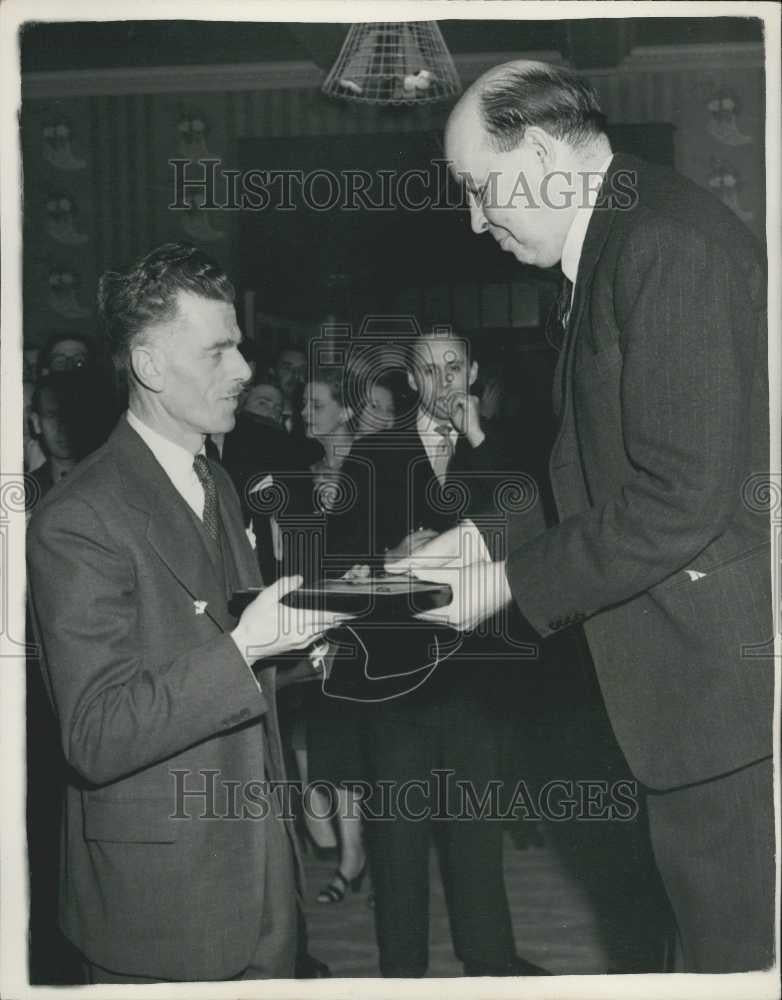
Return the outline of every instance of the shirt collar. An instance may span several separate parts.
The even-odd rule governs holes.
[[[165,437],[151,428],[128,409],[126,416],[128,424],[135,430],[150,449],[161,466],[175,484],[181,482],[193,472],[194,455],[187,449]],[[203,455],[205,451],[203,444],[198,453]]]
[[[587,204],[579,207],[568,230],[563,247],[561,259],[561,269],[564,275],[575,285],[578,272],[583,245],[596,201],[599,193],[599,189],[590,184],[587,193]],[[590,175],[599,174],[604,177],[613,156],[612,152],[595,171],[590,171]]]

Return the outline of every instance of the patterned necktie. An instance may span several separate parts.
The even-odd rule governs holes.
[[[204,489],[204,497],[203,524],[212,539],[218,541],[218,513],[216,485],[206,457],[202,454],[197,454],[194,459],[193,466],[196,475]]]
[[[434,426],[434,430],[441,436],[441,440],[437,445],[434,453],[433,462],[433,469],[441,485],[445,484],[448,466],[453,454],[453,446],[451,438],[451,426],[448,422]]]
[[[563,274],[561,280],[557,298],[551,309],[546,329],[546,337],[550,345],[557,351],[561,350],[565,339],[571,308],[573,285],[569,278]]]

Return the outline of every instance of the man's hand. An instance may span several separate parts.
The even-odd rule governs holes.
[[[432,568],[465,566],[472,563],[489,560],[489,554],[475,525],[470,521],[466,521],[445,532],[437,534],[424,544],[416,547],[409,555],[397,557],[393,552],[387,553],[385,567],[388,573],[414,573],[425,578],[428,570]]]
[[[342,579],[351,581],[368,580],[372,575],[370,566],[366,564],[355,564],[343,574]]]
[[[491,616],[511,601],[512,595],[507,581],[504,562],[479,562],[460,567],[446,567],[432,570],[429,566],[421,573],[426,580],[449,585],[453,593],[452,602],[446,607],[418,614],[416,618],[434,623],[449,625],[458,631],[469,631]]]
[[[262,658],[279,656],[290,651],[306,648],[326,632],[352,616],[324,611],[292,608],[280,603],[282,597],[301,586],[302,576],[280,578],[271,586],[263,590],[245,609],[231,636],[249,665]]]
[[[485,434],[482,430],[480,416],[480,398],[474,395],[459,394],[453,398],[450,407],[450,417],[453,425],[459,434],[464,435],[472,447],[477,447],[485,440]]]
[[[387,551],[385,556],[386,564],[395,562],[405,558],[420,549],[434,539],[438,537],[438,532],[432,529],[422,528],[410,533],[397,545]]]

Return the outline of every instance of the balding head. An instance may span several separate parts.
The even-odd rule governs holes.
[[[603,131],[605,120],[596,96],[589,84],[570,70],[533,60],[517,60],[493,67],[472,84],[455,108],[451,118],[456,120],[464,114],[477,117],[489,142],[497,149],[507,151],[519,145],[528,127],[535,126],[543,129],[556,139],[563,140],[574,146],[587,146],[605,137]]]
[[[603,117],[591,88],[572,72],[538,62],[519,60],[495,67],[478,79],[461,98],[448,120],[445,137],[446,157],[468,190],[473,230],[477,233],[490,232],[502,249],[513,254],[520,262],[546,268],[560,261],[565,238],[578,208],[584,201],[585,180],[610,156],[610,143],[602,130]]]

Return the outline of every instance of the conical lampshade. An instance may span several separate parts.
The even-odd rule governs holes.
[[[458,93],[462,89],[454,64],[436,21],[426,22],[388,22],[360,23],[352,25],[335,63],[324,82],[322,90],[327,95],[371,104],[390,105],[412,105],[440,101]]]

